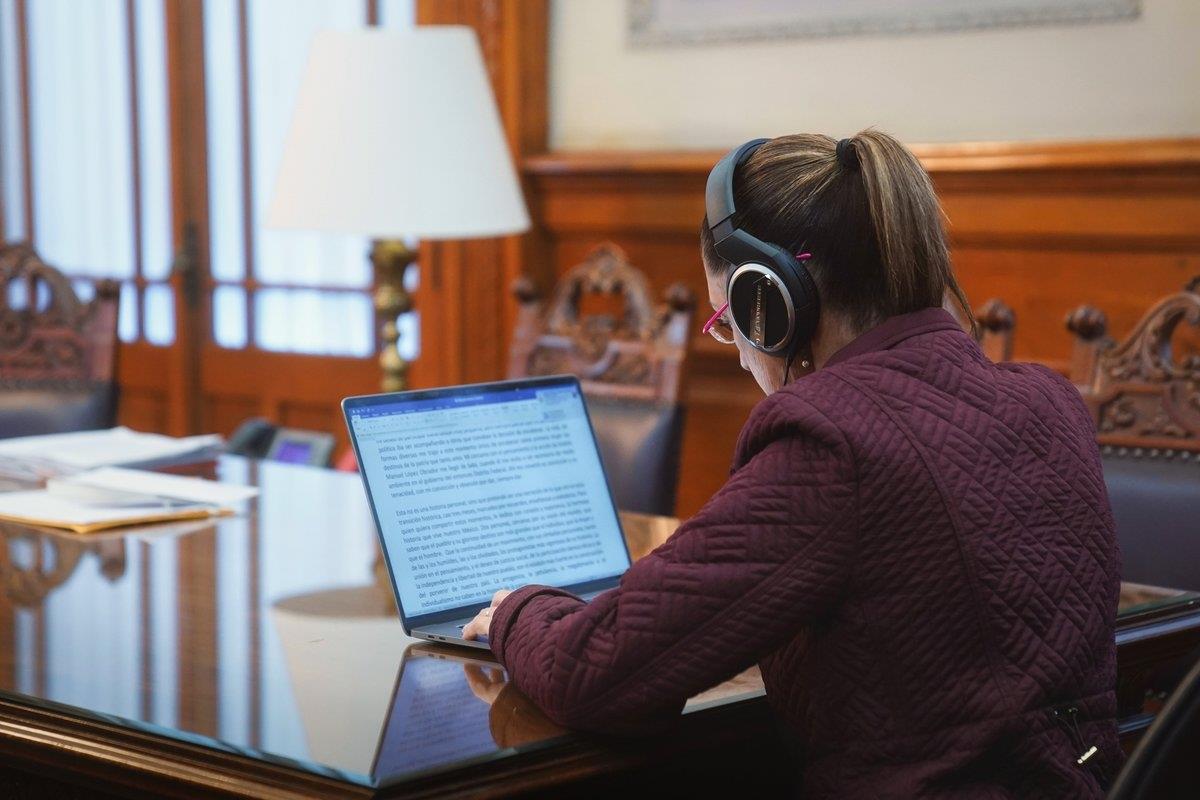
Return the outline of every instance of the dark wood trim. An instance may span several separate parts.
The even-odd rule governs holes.
[[[378,26],[381,24],[380,15],[379,0],[366,0],[366,22],[368,26]]]
[[[354,787],[334,779],[182,741],[170,740],[153,734],[72,715],[66,709],[24,706],[0,697],[0,739],[5,743],[3,760],[23,770],[86,778],[91,786],[137,796],[157,796],[177,798],[236,797],[292,800],[305,797],[368,798],[372,793],[364,787]]]
[[[124,542],[128,548],[137,547],[139,565],[138,583],[141,600],[139,611],[139,656],[142,691],[139,698],[140,718],[145,720],[152,719],[153,703],[153,661],[150,654],[153,643],[152,631],[154,602],[149,563],[151,552],[148,542],[131,539]]]
[[[130,136],[132,180],[134,276],[139,279],[144,278],[143,215],[141,152],[138,66],[136,13],[135,0],[125,0],[128,59],[128,82],[130,113]],[[141,339],[144,334],[144,287],[135,282],[136,310],[134,316],[135,330],[134,339]]]
[[[23,153],[25,221],[25,241],[36,248],[36,231],[33,188],[33,151],[30,88],[30,67],[27,4],[29,0],[15,0],[16,10],[18,72]]]
[[[413,779],[378,792],[329,777],[183,741],[168,739],[122,726],[73,716],[66,708],[25,706],[0,698],[0,741],[4,742],[4,760],[24,770],[88,779],[89,784],[114,793],[174,797],[232,797],[265,799],[402,797],[421,798],[501,798],[537,791],[569,791],[571,783],[617,774],[638,775],[651,768],[703,763],[746,744],[747,732],[756,731],[764,739],[773,737],[774,725],[764,696],[686,716],[670,736],[654,741],[600,741],[584,736],[569,736],[523,755],[465,767],[453,773]]]
[[[168,432],[179,436],[200,430],[198,349],[208,338],[211,304],[205,292],[195,290],[208,273],[209,235],[206,110],[202,0],[173,0],[165,3],[166,47],[171,151],[172,226],[176,263],[171,279],[175,294],[176,339],[165,375]]]

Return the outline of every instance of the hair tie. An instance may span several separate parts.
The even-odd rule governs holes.
[[[848,170],[854,170],[858,169],[860,164],[856,148],[852,139],[840,139],[836,146],[836,156],[837,160],[841,166]]]

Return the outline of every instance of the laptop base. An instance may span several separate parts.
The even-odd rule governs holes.
[[[490,650],[490,645],[487,639],[478,639],[468,640],[463,638],[462,630],[467,621],[458,620],[442,623],[422,626],[411,631],[412,637],[442,643],[464,646],[479,649]]]

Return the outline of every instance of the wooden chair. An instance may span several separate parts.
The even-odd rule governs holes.
[[[985,355],[994,362],[998,363],[1011,360],[1013,345],[1013,334],[1015,326],[1015,313],[1012,308],[998,298],[991,298],[974,312],[976,327],[974,333]],[[948,296],[942,306],[953,315],[963,329],[970,333],[971,327],[962,310],[954,299]]]
[[[520,306],[510,354],[508,374],[512,378],[569,373],[579,376],[617,506],[624,510],[673,515],[682,436],[683,412],[680,396],[695,304],[694,294],[680,283],[668,288],[664,304],[654,304],[645,276],[630,264],[623,250],[608,242],[593,249],[583,261],[561,278],[549,303],[543,306],[531,281],[522,277],[512,288]],[[620,305],[616,310],[588,314],[584,307],[590,299],[603,301],[606,306]]]
[[[1172,342],[1182,321],[1200,329],[1200,275],[1190,281],[1183,291],[1166,297],[1149,310],[1126,339],[1119,344],[1107,336],[1107,320],[1104,312],[1089,306],[1080,306],[1067,317],[1067,328],[1076,336],[1071,365],[1071,379],[1079,388],[1096,421],[1099,440],[1103,444],[1114,447],[1200,452],[1200,355],[1192,354],[1177,360]]]
[[[93,301],[82,303],[65,275],[44,262],[25,244],[0,245],[0,438],[24,435],[102,428],[115,425],[117,325],[119,286],[115,281],[99,281]]]
[[[1067,317],[1067,326],[1076,339],[1070,373],[1095,421],[1104,464],[1105,476],[1123,555],[1124,580],[1200,591],[1200,452],[1200,355],[1177,356],[1175,345],[1183,322],[1200,330],[1200,276],[1189,283],[1183,291],[1164,298],[1151,308],[1125,340],[1119,343],[1107,336],[1106,314],[1090,306],[1079,307]]]

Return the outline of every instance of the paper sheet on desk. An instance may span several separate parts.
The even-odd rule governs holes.
[[[0,441],[0,460],[47,466],[52,471],[74,471],[106,466],[138,464],[186,456],[219,445],[222,439],[216,435],[208,435],[177,438],[154,434],[137,432],[125,427],[117,427],[113,429],[24,437]]]
[[[115,467],[105,467],[48,481],[47,490],[62,495],[70,495],[73,487],[80,486],[112,492],[116,495],[130,494],[223,506],[231,505],[258,496],[259,490],[254,487],[218,482],[206,479]]]
[[[46,490],[0,493],[0,519],[31,525],[66,529],[81,533],[139,524],[177,520],[199,519],[230,514],[229,510],[206,504],[164,505],[149,505],[138,508],[127,506],[110,507],[74,500]]]

